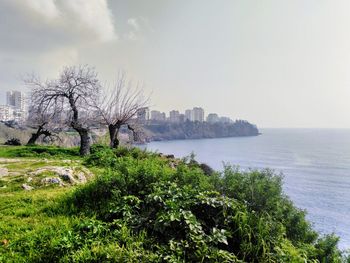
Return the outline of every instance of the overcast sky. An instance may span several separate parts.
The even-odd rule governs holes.
[[[96,67],[102,81],[112,82],[120,69],[125,70],[133,80],[143,82],[147,92],[152,92],[152,104],[154,108],[164,111],[175,109],[183,110],[201,105],[207,113],[214,112],[234,118],[246,119],[262,127],[301,127],[350,128],[350,1],[325,0],[240,0],[146,0],[0,0],[0,94],[3,98],[5,90],[24,89],[20,76],[34,72],[45,78],[55,77],[64,65],[88,64]]]

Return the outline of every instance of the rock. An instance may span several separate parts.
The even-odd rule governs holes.
[[[170,168],[175,169],[176,169],[176,164],[174,162],[170,162],[169,164]]]
[[[4,167],[0,167],[0,177],[7,176],[8,174],[8,169]]]
[[[44,185],[57,184],[60,186],[64,186],[64,185],[61,179],[57,177],[45,177],[47,178],[43,178],[41,181]]]
[[[60,167],[57,167],[52,171],[56,172],[59,177],[65,181],[71,184],[75,184],[78,183],[76,179],[74,177],[74,171],[72,169]]]
[[[77,178],[80,183],[86,183],[87,181],[85,174],[83,172],[79,172],[77,175]]]
[[[27,180],[28,183],[32,181],[34,179],[32,177],[28,177]]]
[[[37,175],[41,174],[45,172],[54,172],[61,181],[62,183],[62,180],[67,183],[74,185],[75,184],[85,183],[87,182],[87,178],[91,177],[93,175],[89,170],[85,168],[81,168],[81,170],[74,170],[74,168],[64,167],[60,167],[48,166],[37,170],[31,173],[33,175]]]
[[[174,159],[176,157],[172,154],[168,154],[170,155],[166,155],[166,158],[170,159]]]
[[[22,184],[22,188],[27,191],[29,191],[35,189],[33,187],[26,184]]]

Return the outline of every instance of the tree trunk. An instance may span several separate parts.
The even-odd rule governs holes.
[[[32,134],[26,145],[29,146],[31,146],[36,144],[36,142],[40,136],[41,134],[36,133],[32,133]]]
[[[119,132],[120,125],[116,124],[117,125],[110,124],[108,127],[109,131],[110,141],[110,147],[113,148],[118,148],[119,144],[118,134]]]
[[[38,139],[42,134],[42,126],[38,126],[40,127],[37,129],[36,133],[32,133],[32,134],[26,145],[28,146],[35,145],[37,140],[38,140]]]
[[[79,121],[79,113],[76,105],[76,101],[74,99],[72,95],[68,98],[72,110],[73,112],[73,119],[71,123],[71,127],[77,131],[79,133],[80,137],[80,155],[83,156],[90,154],[91,142],[89,134],[89,130],[87,128],[83,128],[82,124]]]
[[[78,130],[77,130],[80,136],[80,154],[81,156],[85,156],[89,154],[90,154],[91,142],[90,136],[88,130],[83,128]]]

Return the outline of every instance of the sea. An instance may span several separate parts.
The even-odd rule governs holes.
[[[321,234],[327,234],[334,233],[340,237],[339,249],[350,249],[350,129],[260,129],[261,136],[208,139],[163,141],[148,143],[145,147],[150,150],[166,154],[173,154],[177,157],[184,157],[194,153],[198,161],[206,163],[215,169],[221,171],[225,163],[238,166],[243,170],[271,168],[278,174],[282,172],[284,180],[284,192],[289,196],[296,206],[307,211],[307,219],[312,222],[314,228]]]

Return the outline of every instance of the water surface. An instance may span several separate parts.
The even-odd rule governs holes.
[[[241,137],[216,139],[184,140],[157,142],[152,142],[147,145],[147,149],[169,154],[173,154],[178,157],[188,156],[193,151],[196,155],[196,159],[207,164],[218,170],[222,170],[223,162],[238,165],[243,169],[254,168],[271,168],[284,174],[284,190],[297,206],[308,211],[307,217],[314,225],[315,229],[322,233],[335,233],[341,237],[340,248],[350,248],[350,130],[332,129],[262,129],[262,135],[254,137]]]

